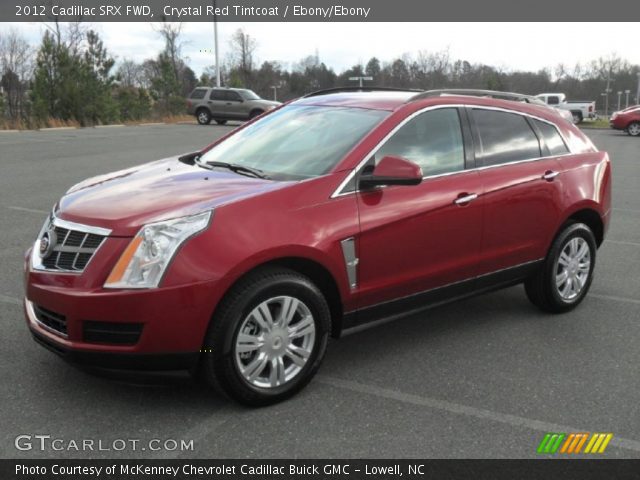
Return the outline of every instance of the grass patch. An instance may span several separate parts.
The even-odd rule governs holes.
[[[605,118],[598,118],[598,119],[590,121],[584,121],[578,125],[581,128],[610,128],[609,125],[609,120]]]

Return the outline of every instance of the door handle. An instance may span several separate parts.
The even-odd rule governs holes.
[[[462,193],[454,200],[454,204],[463,206],[469,203],[478,198],[478,195],[474,193],[472,194]]]
[[[559,172],[550,170],[547,170],[541,178],[547,181],[553,181],[553,179],[559,175]]]

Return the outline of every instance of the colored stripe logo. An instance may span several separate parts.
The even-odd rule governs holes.
[[[566,454],[577,454],[581,453],[590,454],[600,454],[604,453],[609,443],[613,437],[613,433],[587,433],[583,432],[579,433],[552,433],[545,434],[537,449],[537,454],[553,454],[557,453]]]

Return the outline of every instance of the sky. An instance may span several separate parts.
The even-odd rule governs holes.
[[[509,70],[537,70],[563,63],[570,66],[614,53],[634,64],[640,64],[640,50],[635,42],[625,40],[624,32],[636,32],[640,30],[640,22],[630,23],[370,23],[241,23],[220,22],[219,27],[220,58],[224,59],[229,50],[229,38],[239,27],[258,41],[255,56],[259,63],[266,60],[277,60],[288,66],[317,51],[321,61],[339,73],[355,64],[364,64],[374,55],[385,63],[406,53],[415,55],[420,49],[432,52],[448,49],[452,59],[462,59],[474,63],[483,63]],[[101,34],[109,51],[119,60],[127,58],[139,61],[155,56],[162,48],[163,42],[151,23],[94,23],[90,26]],[[184,39],[183,54],[198,76],[206,67],[213,64],[213,23],[183,23]],[[0,23],[0,32],[12,27],[21,32],[34,46],[38,44],[45,27],[38,23]]]

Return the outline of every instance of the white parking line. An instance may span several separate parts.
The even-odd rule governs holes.
[[[506,414],[432,398],[415,395],[375,386],[323,375],[317,375],[317,381],[335,387],[382,398],[422,407],[488,420],[517,427],[523,427],[542,432],[588,432],[592,429],[579,428],[526,418],[510,414]],[[640,441],[613,436],[610,444],[618,447],[640,453]]]
[[[3,303],[17,305],[22,305],[22,300],[21,300],[17,298],[4,295],[0,294],[0,302]]]
[[[34,209],[22,207],[14,206],[8,206],[7,208],[12,210],[28,212],[30,213],[45,214],[45,215],[49,212],[42,210]]]
[[[621,297],[603,294],[592,293],[588,293],[587,297],[592,297],[601,299],[614,301],[628,303],[636,304],[640,305],[640,300],[626,297]]]
[[[636,209],[624,208],[614,208],[612,209],[616,212],[620,212],[635,213],[640,214],[640,210]]]
[[[606,243],[610,243],[622,245],[636,246],[640,246],[640,243],[634,242],[623,241],[611,240],[605,240]]]

